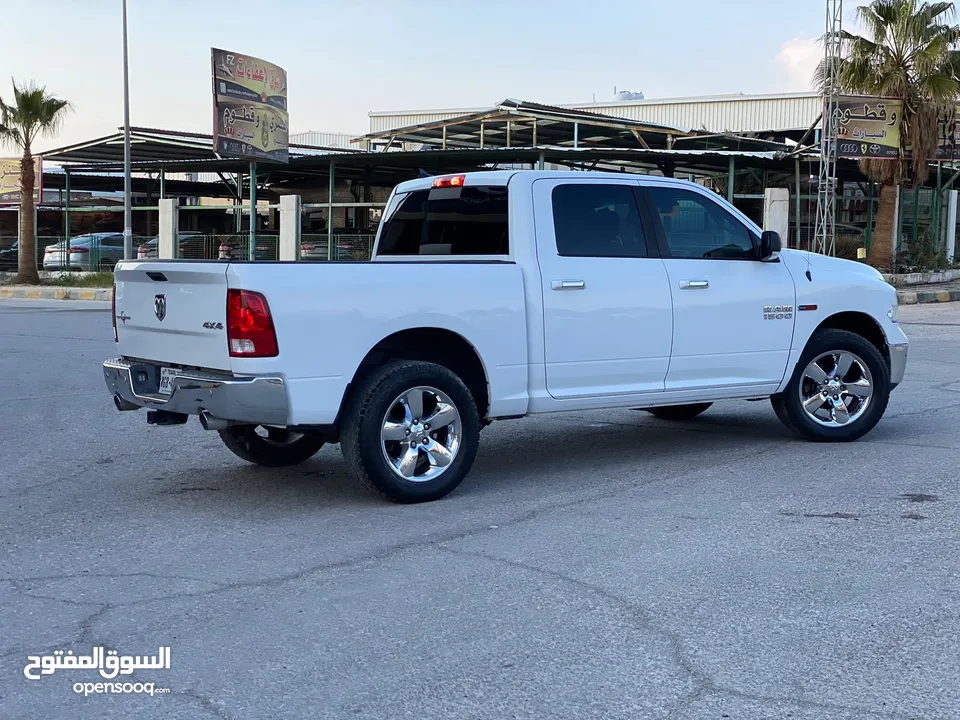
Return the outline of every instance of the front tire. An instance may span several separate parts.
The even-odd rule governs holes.
[[[712,402],[703,403],[645,408],[646,411],[658,419],[670,421],[688,421],[692,420],[704,412],[712,406]]]
[[[430,362],[400,360],[389,362],[362,380],[348,402],[341,427],[340,442],[344,456],[357,478],[370,489],[393,502],[414,503],[436,500],[453,491],[467,475],[475,459],[479,443],[480,420],[475,400],[463,381],[447,368]]]
[[[297,465],[313,457],[324,446],[324,440],[320,436],[296,433],[286,429],[249,425],[237,425],[218,431],[223,443],[236,455],[247,462],[267,467],[284,467]]]
[[[889,399],[890,379],[887,363],[875,346],[863,337],[851,332],[835,329],[826,329],[816,332],[808,343],[784,392],[771,398],[776,415],[788,429],[806,439],[817,442],[846,442],[858,439],[874,428],[884,414]]]

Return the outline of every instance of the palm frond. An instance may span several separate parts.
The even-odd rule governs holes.
[[[31,82],[21,84],[13,80],[13,102],[7,103],[0,98],[0,138],[13,143],[26,152],[39,135],[54,135],[61,129],[65,116],[72,108],[70,103],[47,93],[46,89]]]

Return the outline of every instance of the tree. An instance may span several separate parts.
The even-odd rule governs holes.
[[[915,186],[928,180],[929,164],[935,157],[939,141],[938,122],[941,117],[953,116],[959,90],[960,57],[956,50],[960,35],[960,28],[950,23],[954,14],[954,2],[919,2],[915,0],[872,0],[869,4],[856,8],[856,18],[866,31],[861,36],[843,31],[841,39],[842,52],[836,67],[840,91],[903,100],[899,159],[862,159],[859,164],[865,175],[880,185],[879,203],[869,258],[870,264],[881,271],[891,268],[897,188],[909,179]],[[822,88],[825,74],[821,65],[814,81]]]
[[[44,87],[38,87],[32,83],[19,84],[13,80],[13,102],[8,104],[0,97],[0,143],[14,144],[22,151],[21,166],[20,245],[17,282],[37,284],[39,280],[36,256],[36,244],[34,214],[35,175],[32,148],[36,139],[41,136],[53,136],[59,131],[65,115],[71,107],[70,102],[49,95]]]

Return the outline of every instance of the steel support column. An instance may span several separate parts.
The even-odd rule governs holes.
[[[257,191],[256,162],[251,160],[250,167],[250,177],[249,181],[250,189],[249,251],[249,260],[256,260],[256,234],[257,212]]]
[[[799,155],[795,157],[795,181],[796,185],[795,202],[796,248],[800,249],[801,231],[801,185],[800,160]]]
[[[334,191],[335,183],[335,164],[332,160],[329,165],[328,182],[328,196],[327,219],[327,261],[333,260],[333,206],[335,195]]]
[[[64,243],[68,245],[71,231],[70,215],[71,201],[71,193],[70,170],[69,166],[64,165],[65,179],[65,193],[66,197],[64,211]]]
[[[728,170],[728,177],[727,200],[732,204],[734,200],[734,190],[735,168],[735,158],[732,154],[729,159]]]

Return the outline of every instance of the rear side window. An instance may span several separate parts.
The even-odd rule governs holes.
[[[555,187],[552,194],[553,215],[558,255],[562,256],[585,257],[647,257],[647,250],[633,188],[628,185],[591,183],[587,184],[565,184]]]
[[[378,252],[381,255],[505,255],[509,253],[508,232],[508,192],[506,186],[472,186],[459,188],[439,188],[411,192],[401,199],[396,211],[388,218],[382,231]]]

